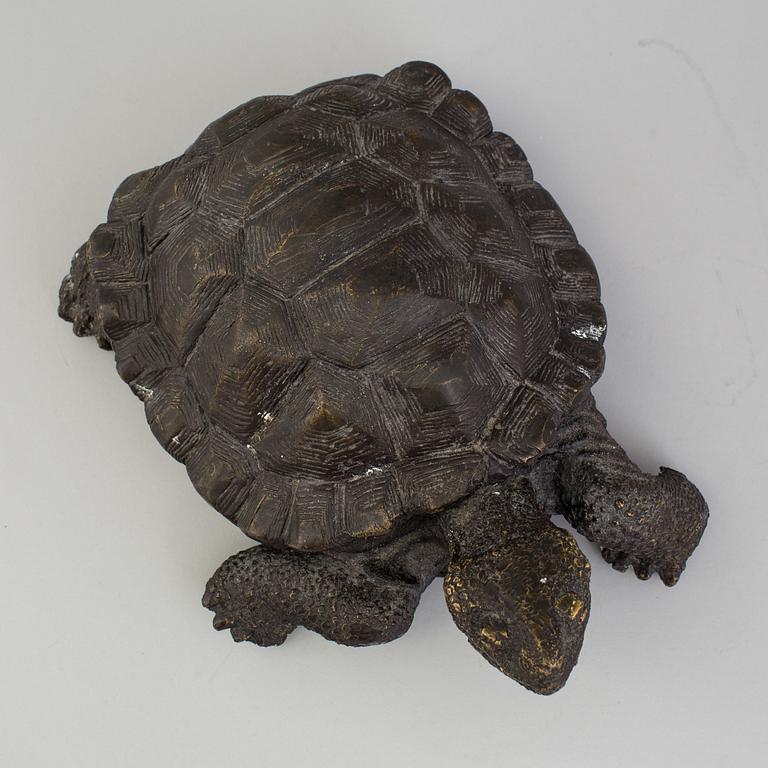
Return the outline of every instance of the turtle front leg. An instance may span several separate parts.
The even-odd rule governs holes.
[[[296,626],[303,626],[341,644],[359,646],[383,643],[397,638],[408,630],[421,595],[428,584],[444,570],[448,558],[445,543],[433,524],[426,524],[392,542],[366,552],[310,553],[274,550],[266,546],[256,546],[231,557],[222,564],[208,583],[202,603],[216,614],[213,622],[216,629],[230,629],[234,641],[249,641],[262,646],[281,644]]]
[[[557,465],[554,481],[559,490],[565,516],[578,531],[600,546],[604,559],[623,572],[631,565],[639,578],[646,579],[655,571],[667,586],[674,585],[685,567],[687,560],[701,539],[708,517],[707,505],[698,489],[680,472],[663,467],[656,476],[642,472],[607,432],[605,419],[596,408],[591,396],[562,423],[556,443]]]
[[[444,582],[445,597],[454,621],[473,647],[502,672],[538,694],[550,694],[563,687],[578,658],[590,609],[589,577],[590,565],[570,533],[553,525],[537,503],[529,480],[521,478],[486,487],[444,516],[444,530],[451,547],[451,556]]]

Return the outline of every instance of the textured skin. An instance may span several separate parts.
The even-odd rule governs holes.
[[[217,571],[207,585],[202,604],[215,612],[214,626],[218,629],[229,628],[235,641],[248,640],[262,646],[281,644],[292,630],[301,625],[339,643],[356,646],[386,642],[401,636],[410,626],[422,592],[431,581],[445,569],[449,557],[445,542],[430,525],[424,525],[390,543],[364,553],[281,553],[262,546],[251,548],[229,558]]]
[[[229,558],[209,581],[203,602],[235,639],[277,645],[300,624],[342,644],[361,645],[392,640],[407,630],[424,587],[442,574],[449,611],[473,647],[501,671],[541,694],[560,689],[577,660],[589,611],[589,564],[571,535],[548,522],[561,513],[617,568],[675,583],[705,529],[708,512],[701,494],[682,474],[664,468],[657,477],[642,473],[611,438],[588,390],[602,372],[605,321],[595,267],[550,195],[535,182],[523,152],[509,136],[493,131],[486,110],[472,94],[452,88],[447,76],[434,65],[413,61],[383,76],[363,75],[314,86],[296,95],[255,98],[211,124],[182,156],[124,180],[113,197],[107,219],[78,251],[61,286],[59,312],[79,335],[94,335],[101,347],[114,350],[118,372],[144,402],[151,430],[168,452],[184,463],[198,492],[249,536],[264,543]]]

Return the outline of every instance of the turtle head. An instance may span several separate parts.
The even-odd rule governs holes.
[[[536,500],[533,488],[526,478],[512,478],[506,482],[483,489],[447,513],[442,520],[451,555],[444,580],[446,602],[456,624],[476,650],[501,671],[537,693],[552,694],[564,685],[578,658],[590,607],[589,581],[590,565],[571,534],[553,525]]]

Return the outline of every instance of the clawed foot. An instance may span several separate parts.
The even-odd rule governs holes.
[[[359,646],[386,642],[401,636],[410,626],[422,592],[445,565],[447,555],[444,543],[426,531],[413,531],[393,543],[365,553],[309,553],[276,551],[264,546],[253,547],[229,558],[209,580],[202,603],[215,613],[214,624],[215,629],[229,629],[235,641],[249,641],[261,646],[280,645],[296,627],[303,626],[341,644]]]
[[[603,558],[617,570],[625,571],[631,566],[639,579],[646,580],[657,572],[665,585],[672,586],[677,583],[689,557],[697,545],[705,528],[708,516],[707,505],[696,487],[682,474],[664,467],[657,476],[646,475],[629,467],[626,473],[621,471],[627,466],[602,468],[577,460],[563,474],[568,518],[579,531],[600,545]]]
[[[678,567],[657,568],[654,564],[646,561],[638,561],[626,552],[602,548],[601,552],[603,559],[619,572],[626,572],[631,566],[637,578],[641,580],[648,580],[654,572],[658,572],[663,583],[670,587],[676,584],[682,572],[682,568]]]
[[[595,406],[594,399],[590,396],[561,423],[552,450],[559,459],[551,487],[559,492],[563,514],[577,530],[600,547],[604,559],[620,572],[632,567],[638,578],[646,581],[655,572],[668,587],[674,585],[685,568],[687,560],[700,541],[708,519],[708,508],[699,490],[680,472],[662,466],[658,475],[646,474],[635,465],[607,431],[605,419]]]
[[[257,577],[257,572],[267,565],[266,558],[252,555],[252,549],[227,559],[208,582],[202,601],[204,606],[216,613],[212,624],[216,630],[229,629],[235,642],[249,641],[261,646],[281,645],[297,625],[289,620],[284,601],[278,600],[279,596],[266,589]]]

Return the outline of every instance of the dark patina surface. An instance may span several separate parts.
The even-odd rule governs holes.
[[[194,486],[213,506],[261,544],[228,559],[210,580],[204,598],[218,628],[230,628],[234,639],[278,645],[300,624],[344,644],[362,645],[395,639],[408,629],[421,594],[434,577],[443,576],[447,606],[472,645],[500,670],[537,692],[551,693],[563,685],[578,657],[589,612],[589,563],[570,534],[548,520],[558,513],[599,546],[614,567],[675,584],[705,527],[708,507],[684,475],[664,468],[658,476],[643,474],[609,436],[589,390],[602,372],[605,319],[594,265],[551,196],[535,182],[522,149],[507,135],[494,131],[483,105],[431,63],[411,62],[382,77],[366,74],[316,86],[296,95],[256,98],[211,124],[185,153],[163,165],[129,176],[115,192],[107,217],[76,254],[61,289],[60,315],[115,354],[118,372],[144,402],[151,429],[168,452],[185,464]]]

